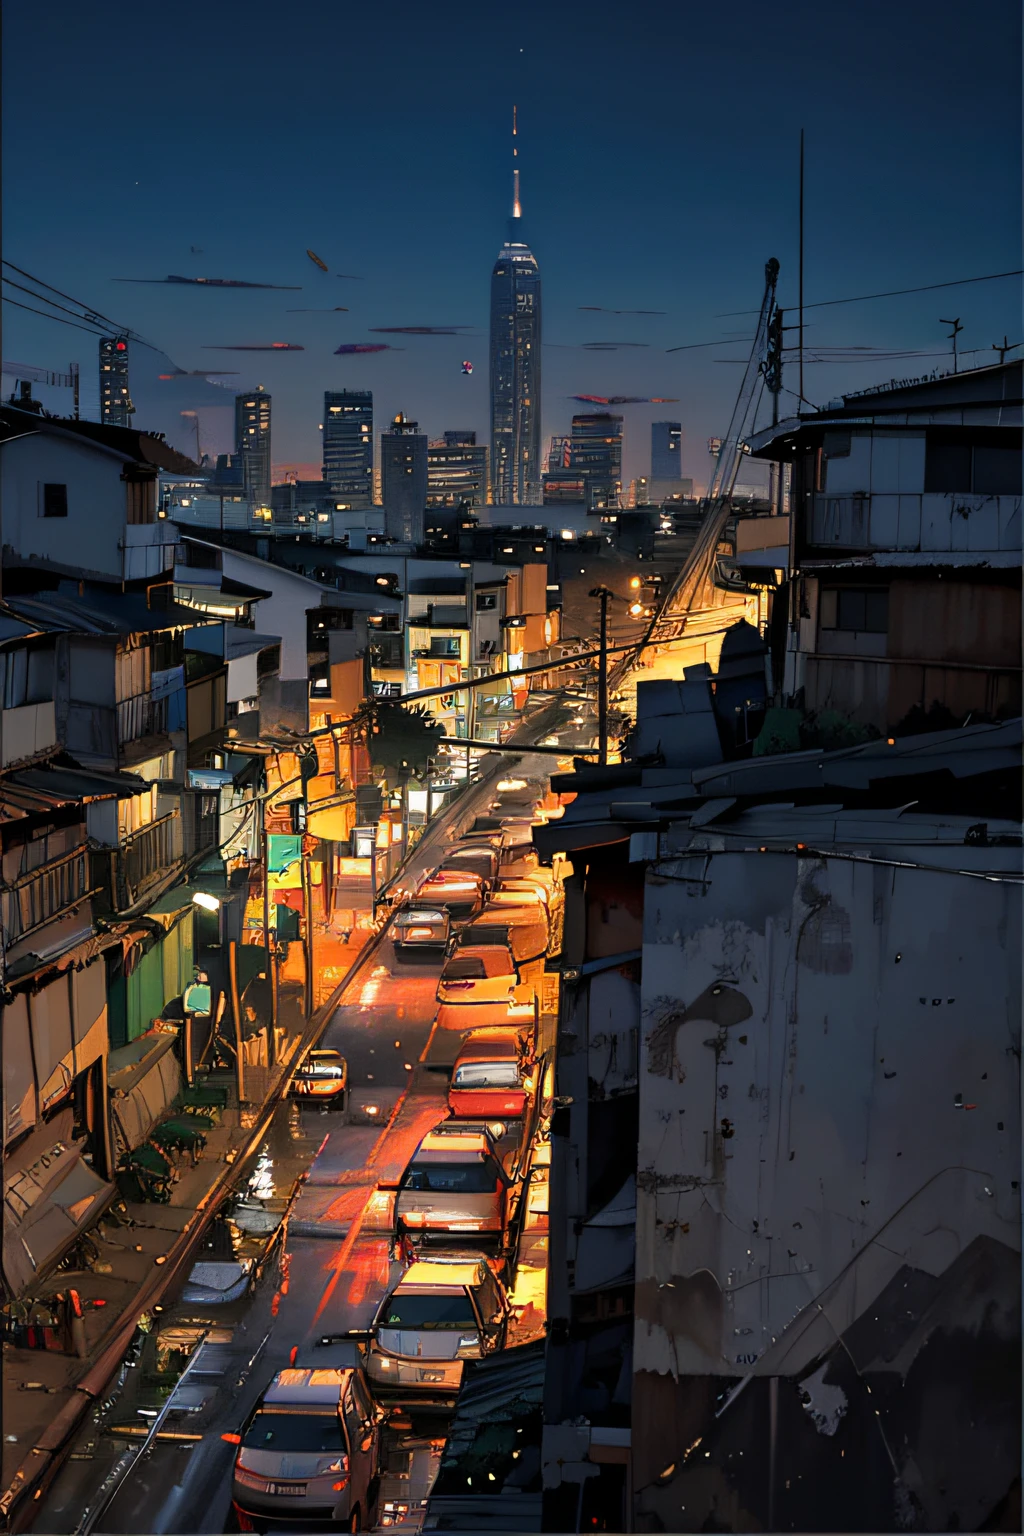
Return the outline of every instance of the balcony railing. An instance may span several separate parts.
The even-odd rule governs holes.
[[[183,837],[181,816],[172,813],[130,834],[113,854],[113,891],[116,907],[120,910],[130,907],[156,878],[169,871],[183,859]]]
[[[168,729],[170,696],[154,699],[149,692],[124,699],[117,704],[117,742],[122,745],[152,736],[166,733]]]
[[[13,881],[2,893],[3,919],[6,943],[10,945],[77,905],[91,894],[87,850],[82,846]]]

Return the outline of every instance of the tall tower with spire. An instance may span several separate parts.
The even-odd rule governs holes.
[[[492,271],[490,325],[491,455],[493,500],[498,505],[541,503],[540,424],[541,396],[541,284],[538,264],[522,235],[516,111],[513,107],[513,208],[506,238]]]

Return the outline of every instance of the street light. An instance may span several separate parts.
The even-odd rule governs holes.
[[[213,913],[219,910],[221,903],[219,899],[209,894],[202,892],[194,892],[192,899],[193,904],[209,912]]]

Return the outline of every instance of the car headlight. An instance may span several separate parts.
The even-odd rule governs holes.
[[[393,1362],[389,1357],[383,1356],[375,1356],[374,1359],[376,1365],[381,1369],[386,1370],[391,1368]]]

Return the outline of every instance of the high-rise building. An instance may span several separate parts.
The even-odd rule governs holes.
[[[574,471],[585,484],[586,490],[585,498],[588,510],[595,511],[618,508],[621,502],[622,416],[609,413],[579,414],[573,417],[570,444],[570,472]]]
[[[563,436],[552,436],[549,442],[546,471],[552,473],[569,467],[570,459],[570,438]]]
[[[424,518],[428,485],[428,438],[419,432],[418,423],[410,421],[400,412],[380,437],[382,494],[385,534],[403,543],[419,544],[423,541]]]
[[[236,396],[236,452],[241,462],[244,491],[253,506],[270,507],[271,465],[271,397],[261,383],[254,391]]]
[[[374,493],[373,458],[373,397],[371,391],[325,391],[323,430],[323,476],[340,502],[357,510],[372,506]]]
[[[513,212],[506,240],[500,251],[492,273],[490,325],[491,468],[494,503],[503,504],[536,504],[540,499],[541,477],[540,446],[541,378],[541,285],[538,262],[522,238],[518,151],[514,141]],[[513,139],[517,128],[513,118]]]
[[[473,507],[486,505],[488,488],[488,449],[482,445],[477,445],[475,431],[446,431],[442,441],[430,443],[427,453],[428,487],[427,507],[456,507],[463,504]]]
[[[123,337],[101,337],[99,347],[100,419],[106,425],[129,427],[134,408],[130,397],[128,372],[129,362],[128,340]]]
[[[660,421],[651,423],[651,480],[678,480],[681,476],[681,462],[682,428],[679,422]]]

